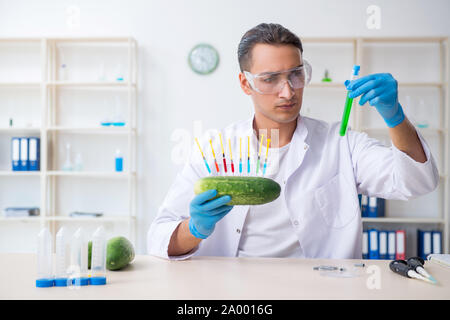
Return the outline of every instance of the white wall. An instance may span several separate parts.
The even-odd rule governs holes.
[[[179,167],[169,161],[175,142],[171,142],[171,134],[177,129],[193,130],[193,122],[202,120],[203,129],[223,126],[238,119],[248,117],[252,110],[251,102],[240,90],[238,83],[237,45],[243,33],[260,22],[275,22],[283,24],[301,37],[328,36],[448,36],[450,31],[448,15],[450,4],[448,0],[407,1],[379,0],[302,1],[286,0],[226,0],[222,1],[200,0],[176,0],[80,1],[52,0],[30,1],[18,0],[10,1],[0,0],[0,37],[85,36],[131,36],[137,39],[140,47],[139,54],[140,71],[138,168],[139,180],[138,206],[139,228],[137,251],[142,254],[145,250],[145,234]],[[207,42],[215,46],[220,54],[220,64],[216,72],[208,76],[197,76],[187,66],[187,53],[198,42]],[[381,7],[381,30],[369,30],[366,26],[366,8],[373,4]],[[66,10],[71,4],[80,7],[80,29],[72,30],[68,27]]]

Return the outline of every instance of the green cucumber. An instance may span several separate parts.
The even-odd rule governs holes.
[[[273,180],[268,178],[258,177],[228,176],[209,176],[211,177],[200,178],[194,185],[194,190],[195,194],[199,194],[211,189],[217,190],[217,196],[213,199],[226,195],[231,196],[231,201],[226,205],[258,205],[268,203],[278,198],[282,189],[279,184]]]
[[[106,268],[112,271],[119,270],[123,268],[129,264],[134,259],[135,255],[134,248],[132,244],[127,238],[120,236],[112,238],[107,241],[107,247]],[[91,268],[92,242],[93,241],[89,241],[88,246],[88,268]]]

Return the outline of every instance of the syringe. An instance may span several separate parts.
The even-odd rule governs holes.
[[[93,234],[92,247],[91,270],[91,274],[90,283],[92,285],[102,285],[106,284],[106,237],[104,229],[101,225]]]
[[[53,248],[52,240],[52,236],[47,228],[42,228],[38,235],[37,256],[37,272],[36,287],[51,287],[54,285],[54,281],[52,269],[52,261],[53,263],[52,254],[52,246]]]
[[[353,102],[353,98],[349,98],[350,91],[348,91],[347,94],[342,120],[340,130],[340,136],[344,136],[346,134],[348,121],[349,119],[352,106]],[[359,74],[360,66],[358,65],[354,65],[350,81],[357,79]]]

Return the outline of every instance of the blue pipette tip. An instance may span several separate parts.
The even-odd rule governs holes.
[[[353,68],[353,75],[358,75],[360,70],[360,66],[358,65],[354,65]]]
[[[54,281],[55,280],[46,278],[42,278],[40,279],[36,279],[36,287],[42,288],[45,287],[53,287],[54,285]]]
[[[106,277],[91,277],[90,280],[90,285],[105,285],[106,283]]]

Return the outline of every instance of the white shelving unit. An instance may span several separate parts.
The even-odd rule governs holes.
[[[368,226],[377,226],[382,229],[391,227],[416,229],[423,228],[437,228],[442,231],[443,251],[449,253],[450,237],[450,220],[449,150],[450,142],[449,129],[450,125],[449,86],[449,39],[445,37],[395,38],[303,38],[304,58],[313,64],[313,78],[311,84],[305,90],[306,99],[309,91],[319,90],[317,95],[311,98],[313,106],[323,101],[327,102],[327,96],[333,96],[330,105],[322,106],[326,113],[322,115],[312,114],[314,110],[306,109],[305,115],[321,118],[330,121],[340,121],[345,97],[345,90],[343,82],[348,79],[352,64],[361,65],[361,71],[362,75],[379,72],[391,72],[398,81],[399,89],[399,94],[404,90],[435,90],[432,94],[438,102],[437,125],[426,128],[417,128],[426,139],[434,139],[439,141],[436,149],[432,151],[438,163],[440,178],[438,212],[423,212],[423,216],[410,216],[406,213],[389,210],[389,199],[386,203],[386,218],[362,218],[364,229]],[[359,107],[355,101],[352,111],[350,123],[354,130],[366,132],[370,136],[382,140],[389,139],[388,130],[382,121],[375,121],[376,126],[365,123],[368,118],[377,116],[369,108]],[[321,77],[325,69],[331,71],[332,82],[321,82]],[[408,65],[409,56],[417,57],[421,56],[421,63]],[[416,254],[415,245],[408,245],[407,250],[412,255]],[[342,96],[342,104],[336,106],[335,102],[338,94]],[[406,242],[418,243],[413,231],[408,236],[414,235],[412,239]],[[404,76],[397,79],[397,71]],[[430,60],[426,54],[432,55]],[[402,97],[398,97],[403,105]],[[402,56],[406,49],[408,53]],[[335,118],[325,118],[330,115]],[[312,100],[319,97],[317,101]],[[394,57],[397,51],[398,55]]]
[[[40,217],[12,218],[0,217],[0,225],[12,222],[30,222],[49,227],[55,236],[59,224],[118,223],[122,225],[126,223],[130,240],[136,243],[136,148],[137,132],[136,128],[137,102],[137,41],[130,37],[118,37],[116,38],[49,38],[27,39],[0,39],[0,45],[7,47],[21,45],[27,47],[30,43],[35,47],[39,44],[39,57],[40,81],[17,80],[11,82],[0,79],[0,89],[14,88],[18,90],[33,88],[40,91],[40,127],[0,127],[0,135],[8,135],[39,136],[41,141],[40,150],[40,172],[18,172],[0,169],[0,177],[8,178],[19,177],[40,177]],[[103,217],[75,218],[58,211],[57,205],[58,179],[90,179],[94,181],[124,181],[123,194],[127,203],[125,212],[104,212]],[[64,103],[58,100],[58,92],[64,89],[74,90],[78,92],[97,91],[102,92],[107,96],[119,92],[126,97],[123,105],[127,107],[126,126],[108,127],[89,125],[83,126],[76,124],[58,124],[59,108]],[[123,173],[110,170],[63,171],[58,164],[58,142],[61,135],[79,136],[100,137],[106,140],[118,137],[126,141],[126,149],[123,153],[125,161]],[[83,67],[77,56],[85,50],[102,50],[106,59],[111,59],[109,53],[117,49],[125,58],[121,63],[126,66],[123,73],[124,77],[123,81],[116,81],[109,79],[60,79],[59,68],[62,58],[62,48],[68,52],[75,50],[73,61],[78,62]],[[87,65],[83,71],[92,67]],[[82,198],[76,200],[83,202]],[[90,59],[85,59],[90,63]]]

